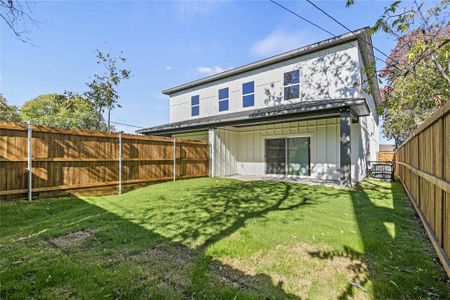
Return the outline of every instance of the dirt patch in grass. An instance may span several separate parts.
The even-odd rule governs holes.
[[[188,291],[192,283],[189,274],[193,263],[194,257],[196,252],[190,248],[180,245],[166,243],[162,243],[135,255],[129,257],[129,259],[138,264],[144,269],[141,281],[145,282],[147,280],[158,281],[160,285],[178,292],[184,293]]]
[[[302,298],[308,298],[315,295],[315,291],[332,298],[343,297],[355,297],[361,299],[370,298],[367,275],[367,265],[361,261],[358,254],[348,249],[341,251],[331,251],[326,247],[301,243],[294,246],[280,245],[266,253],[258,253],[245,260],[231,257],[220,258],[222,264],[230,266],[229,270],[238,270],[249,278],[253,279],[265,273],[270,277],[272,284],[281,287],[286,291]],[[243,275],[236,279],[235,273],[224,268],[218,271],[223,281],[233,283],[242,282]],[[251,282],[248,287],[244,285],[243,289],[251,287]]]
[[[225,265],[218,261],[213,261],[209,266],[209,271],[218,277],[221,284],[232,286],[234,288],[243,291],[253,290],[254,291],[259,290],[259,286],[263,283],[258,281],[256,277],[237,269],[236,269],[230,265]]]
[[[53,246],[64,251],[65,251],[78,247],[80,247],[82,243],[91,237],[94,233],[94,231],[87,229],[83,230],[75,231],[50,239],[46,240],[48,242]]]
[[[53,287],[45,289],[42,292],[42,298],[53,299],[79,299],[79,298],[70,286],[60,286],[58,287]]]

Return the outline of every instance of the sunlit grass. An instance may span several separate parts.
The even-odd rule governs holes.
[[[118,196],[53,199],[46,199],[30,203],[23,201],[1,204],[0,267],[0,298],[170,298],[219,299],[304,298],[319,299],[345,297],[370,298],[449,298],[449,286],[444,282],[445,274],[435,261],[436,257],[430,244],[420,230],[415,216],[399,183],[367,181],[354,190],[266,181],[249,182],[205,178],[154,185]]]

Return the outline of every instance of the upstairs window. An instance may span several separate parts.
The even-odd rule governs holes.
[[[250,81],[252,82],[243,83],[242,87],[243,95],[243,107],[249,107],[254,106],[254,81]]]
[[[292,99],[299,98],[299,81],[300,77],[299,70],[295,70],[293,71],[284,73],[284,100],[288,100]]]
[[[218,91],[219,97],[219,112],[226,111],[229,109],[229,89],[227,88],[222,88],[224,89],[219,89],[219,93]]]
[[[199,114],[199,95],[196,95],[191,97],[191,116],[198,116]]]

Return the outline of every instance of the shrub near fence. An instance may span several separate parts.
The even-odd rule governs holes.
[[[119,134],[113,133],[58,129],[40,126],[32,126],[32,189],[35,196],[52,196],[77,191],[104,191],[101,193],[111,193],[119,187]],[[121,183],[126,187],[132,185],[171,180],[174,178],[174,145],[176,154],[175,165],[175,174],[177,179],[207,176],[209,171],[208,144],[202,141],[175,141],[170,138],[122,134],[122,156]],[[0,122],[0,198],[10,198],[14,195],[23,196],[28,191],[27,150],[27,125]]]
[[[450,251],[450,113],[450,100],[446,105],[434,114],[423,124],[400,146],[395,155],[396,173],[401,180],[403,185],[408,193],[416,210],[421,218],[437,252],[449,276],[450,276],[450,265],[449,261]]]

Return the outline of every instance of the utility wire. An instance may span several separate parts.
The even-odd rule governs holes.
[[[310,24],[333,36],[333,37],[337,37],[337,35],[324,28],[319,25],[318,25],[307,19],[295,12],[283,5],[273,0],[271,0],[269,1],[278,6],[292,14]],[[385,64],[387,64],[386,61],[378,57],[373,54],[363,50],[364,49],[360,49],[360,51],[365,53]],[[381,71],[377,71],[375,72],[379,72]]]
[[[306,22],[310,24],[335,37],[337,36],[335,34],[320,26],[307,19],[303,17],[297,13],[291,10],[285,6],[273,0],[270,0],[271,2],[287,11],[301,19]]]
[[[305,0],[309,3],[324,14],[330,18],[345,29],[349,32],[356,36],[356,32],[350,29],[345,25],[341,22],[339,21],[331,15],[318,6],[310,0]],[[389,56],[381,50],[376,47],[372,45],[372,47],[387,58],[389,58]],[[370,45],[370,44],[368,41],[364,40],[362,40],[366,43]]]
[[[350,29],[331,15],[329,14],[317,5],[310,0],[305,0],[312,5],[317,9],[330,18],[349,32],[356,36],[356,32]],[[397,61],[393,61],[387,54],[372,44],[367,41],[363,39],[362,41],[364,42],[383,55],[387,58],[391,60],[392,64],[392,66],[398,70],[400,70],[397,66]],[[376,58],[381,61],[383,61],[388,66],[387,62],[380,59],[374,55],[372,56]]]
[[[121,125],[131,127],[142,129],[146,128],[145,127],[134,125],[123,123],[120,122],[110,121],[110,123]]]

